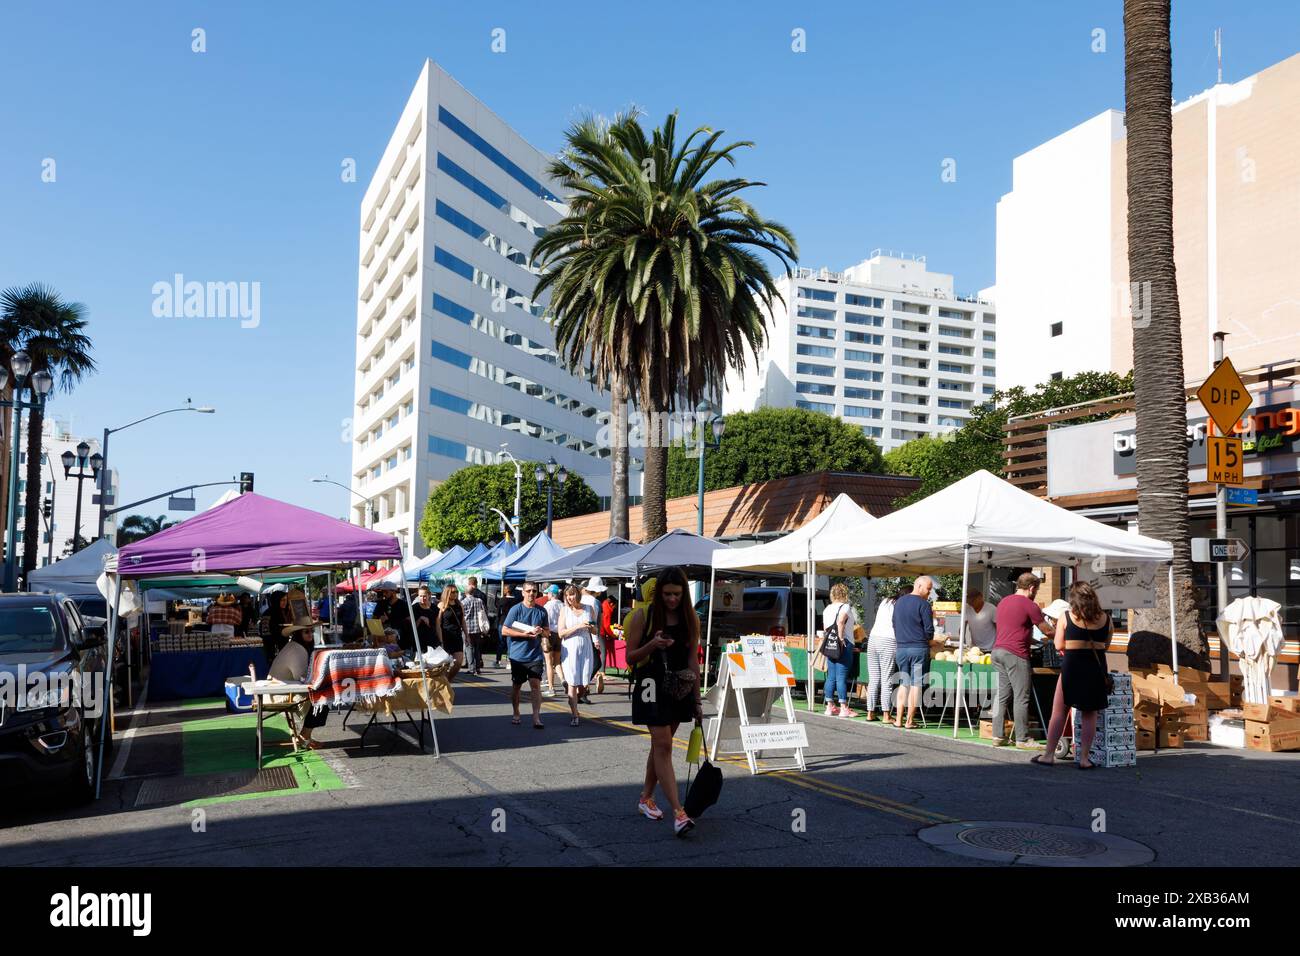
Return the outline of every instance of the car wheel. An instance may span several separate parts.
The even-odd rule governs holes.
[[[70,781],[69,796],[73,803],[78,805],[87,803],[94,799],[96,758],[96,741],[89,721],[83,720],[82,724],[83,728],[80,741],[81,751]]]
[[[1057,744],[1055,752],[1055,759],[1059,759],[1063,760],[1069,758],[1071,746],[1070,742],[1066,738],[1061,738]]]

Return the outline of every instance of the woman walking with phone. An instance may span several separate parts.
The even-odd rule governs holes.
[[[702,725],[698,652],[700,630],[698,617],[686,600],[688,581],[681,568],[671,567],[660,572],[650,607],[632,612],[625,632],[628,665],[633,668],[632,722],[649,728],[651,740],[644,786],[638,802],[638,811],[653,821],[664,817],[652,798],[657,784],[674,810],[674,833],[680,837],[695,826],[681,804],[673,763],[673,738],[680,724],[690,720]]]

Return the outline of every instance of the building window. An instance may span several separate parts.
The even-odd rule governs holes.
[[[964,312],[962,311],[943,308],[939,308],[938,315],[941,318],[969,321],[973,319],[973,313]]]
[[[984,384],[983,387],[983,394],[991,396],[995,393],[995,386],[990,384]]]
[[[796,363],[796,374],[828,377],[832,377],[835,371],[833,367],[819,364],[807,363]]]
[[[1051,337],[1057,337],[1062,335],[1063,331],[1063,322],[1056,322],[1051,324],[1050,331]]]
[[[430,453],[439,455],[461,461],[468,461],[468,449],[465,444],[455,442],[436,436],[428,436],[428,449]]]
[[[945,398],[938,398],[938,407],[954,409],[966,409],[970,407],[970,402],[961,400]]]
[[[836,293],[832,290],[826,290],[803,287],[798,287],[798,296],[801,297],[821,301],[835,301]]]
[[[796,385],[796,391],[803,394],[807,394],[825,396],[834,396],[836,387],[832,384],[828,384],[808,382],[798,382]]]
[[[833,404],[800,400],[796,400],[796,408],[829,414],[833,414],[835,407]]]
[[[883,391],[879,390],[845,386],[843,397],[864,400],[875,401],[879,401],[883,400]]]
[[[883,327],[884,320],[883,316],[878,316],[859,313],[846,312],[844,316],[845,322],[851,324],[862,325],[874,327]]]
[[[986,360],[996,360],[996,353],[995,349],[984,348],[983,351],[983,358]]]
[[[836,314],[834,310],[812,307],[799,304],[796,311],[797,317],[829,321],[834,321]]]
[[[956,382],[944,380],[939,380],[938,385],[939,389],[950,391],[970,391],[972,387],[969,383]]]
[[[996,342],[996,333],[992,331],[987,331],[987,330],[983,332],[983,340],[987,342]]]
[[[490,205],[509,216],[511,220],[538,237],[545,235],[545,230],[541,223],[491,189],[471,174],[439,152],[437,156],[437,169],[446,173]]]
[[[845,379],[874,382],[883,382],[883,372],[879,371],[850,368],[845,368],[843,372]]]
[[[796,350],[798,355],[829,358],[835,358],[836,351],[833,347],[819,346],[799,343]]]
[[[834,339],[836,334],[833,328],[816,327],[799,324],[797,327],[797,334],[803,336],[830,340]]]
[[[937,366],[938,371],[962,374],[972,374],[972,367],[943,361],[938,361]]]
[[[536,196],[544,200],[558,202],[557,197],[536,180],[443,107],[439,107],[438,121],[454,132]]]
[[[969,329],[963,329],[940,325],[938,330],[940,335],[952,337],[970,338],[973,337],[973,331]]]
[[[1063,380],[1063,373],[1058,371],[1051,373],[1050,379],[1053,381]],[[987,375],[987,369],[986,372]]]
[[[880,364],[883,362],[883,355],[879,353],[868,352],[859,350],[847,349],[845,353],[846,360]]]
[[[940,343],[937,347],[937,351],[941,353],[969,357],[973,355],[973,348],[951,345]]]
[[[995,369],[991,367],[984,367],[981,374],[985,377],[995,377],[996,373]]]
[[[861,426],[861,430],[866,437],[875,438],[880,438],[883,432],[882,428],[878,426]]]
[[[883,335],[858,332],[849,330],[845,332],[845,340],[848,342],[878,346],[883,344]]]
[[[879,408],[874,408],[850,405],[846,405],[844,411],[845,417],[851,417],[873,419],[881,419],[883,416],[883,410]]]
[[[983,322],[989,324],[996,324],[996,314],[986,313],[983,316]]]
[[[885,306],[883,298],[865,296],[856,294],[846,293],[845,298],[846,304],[851,305],[884,310]]]

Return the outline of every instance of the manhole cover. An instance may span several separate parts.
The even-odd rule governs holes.
[[[1154,851],[1140,843],[1106,833],[1095,833],[1088,829],[1021,822],[998,821],[945,824],[921,830],[918,835],[923,841],[942,851],[989,862],[1039,866],[1066,866],[1079,865],[1112,867],[1142,865],[1154,859]]]
[[[1048,857],[1071,857],[1080,858],[1106,852],[1105,846],[1091,838],[1050,831],[1039,827],[976,827],[961,830],[957,837],[962,843],[972,847],[1020,855],[1032,855]]]
[[[282,766],[255,771],[251,770],[236,772],[154,778],[144,780],[134,803],[134,807],[186,802],[199,799],[297,789],[297,782],[290,767]]]

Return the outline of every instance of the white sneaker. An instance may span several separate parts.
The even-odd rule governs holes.
[[[695,823],[684,811],[674,817],[674,832],[676,836],[680,837],[690,830],[694,828]]]
[[[824,716],[828,717],[832,717],[836,716],[836,708],[831,704],[827,702],[826,708],[824,712]]]
[[[555,697],[555,692],[548,687],[547,687],[542,690],[542,697],[545,698],[551,699]]]

